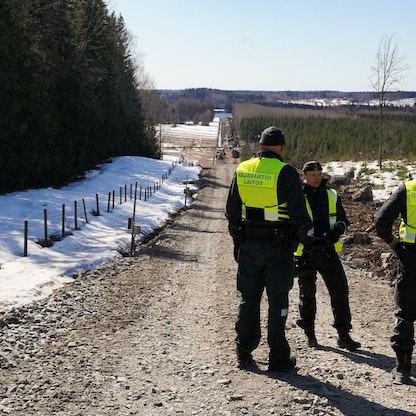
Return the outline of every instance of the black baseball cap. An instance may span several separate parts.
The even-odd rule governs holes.
[[[272,146],[283,145],[285,144],[285,136],[283,131],[277,127],[275,126],[271,126],[267,128],[261,133],[261,136],[259,142],[261,144]]]

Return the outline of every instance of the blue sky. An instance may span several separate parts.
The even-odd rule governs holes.
[[[210,0],[107,0],[109,10],[122,15],[129,31],[133,37],[132,51],[141,58],[145,70],[153,79],[157,89],[212,88],[224,90],[316,90],[371,91],[370,79],[380,41],[384,35],[394,35],[400,52],[409,68],[403,81],[397,85],[398,89],[416,91],[416,24],[416,0],[410,0],[291,0]]]

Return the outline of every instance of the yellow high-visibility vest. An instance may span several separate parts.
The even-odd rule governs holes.
[[[336,190],[329,188],[327,190],[329,210],[329,222],[331,231],[334,228],[337,218],[336,206],[337,202],[338,194]],[[343,245],[343,241],[341,237],[335,244],[334,242],[334,247],[336,252],[341,252]],[[305,202],[308,213],[313,222],[313,215],[312,210],[310,204],[306,195],[305,196]],[[303,252],[303,244],[299,242],[297,249],[294,253],[295,256],[301,256]]]
[[[399,228],[399,240],[403,242],[408,243],[415,244],[416,230],[416,179],[411,181],[405,182],[406,192],[407,223],[404,222],[403,217],[401,221]]]
[[[239,192],[242,202],[242,209],[241,218],[247,219],[246,209],[251,208],[257,208],[263,210],[265,221],[280,221],[289,219],[287,203],[279,204],[277,194],[277,184],[281,169],[287,164],[276,158],[257,157],[240,163],[236,170],[236,178]]]

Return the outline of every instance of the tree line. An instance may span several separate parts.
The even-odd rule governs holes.
[[[160,153],[152,121],[144,112],[142,102],[145,97],[140,93],[140,83],[137,78],[137,67],[129,49],[129,38],[122,18],[109,12],[104,0],[1,0],[0,5],[0,160],[2,171],[0,178],[0,193],[24,189],[51,186],[61,186],[72,181],[90,169],[112,157],[129,154],[158,158]]]
[[[314,108],[306,109],[302,108],[272,108],[260,105],[238,104],[233,106],[233,122],[238,136],[255,147],[263,129],[271,125],[275,125],[282,129],[286,135],[285,158],[296,164],[301,165],[308,160],[318,159],[323,162],[334,160],[376,160],[378,156],[378,141],[379,117],[377,108],[353,106],[320,109]],[[384,115],[385,141],[383,151],[383,159],[401,159],[416,160],[416,116],[413,108],[387,108]]]
[[[320,90],[320,91],[236,91],[221,90],[206,88],[191,88],[180,90],[157,90],[170,105],[180,99],[193,99],[205,102],[213,103],[214,108],[221,108],[228,112],[232,112],[232,109],[235,104],[257,104],[267,106],[276,107],[299,106],[299,104],[293,104],[294,101],[317,100],[336,100],[345,99],[354,104],[367,103],[378,99],[378,95],[376,91],[363,91],[353,92]],[[416,97],[416,91],[396,91],[386,93],[387,100],[396,100]]]

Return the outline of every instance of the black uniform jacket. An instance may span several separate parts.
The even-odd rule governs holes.
[[[391,242],[393,239],[392,229],[395,221],[399,216],[402,217],[405,223],[407,222],[406,192],[405,183],[401,183],[396,189],[394,193],[387,199],[375,215],[374,219],[376,228],[377,235],[387,243]]]
[[[279,204],[287,202],[289,216],[290,220],[294,222],[296,226],[299,239],[304,245],[312,245],[313,226],[312,222],[307,212],[298,172],[293,166],[286,164],[282,169],[279,175],[277,187],[277,196]],[[234,176],[229,192],[226,207],[226,216],[229,222],[229,232],[233,238],[239,238],[239,229],[242,224],[241,212],[242,208],[242,201],[239,194],[237,185],[236,176]],[[275,158],[282,160],[281,156],[273,152],[267,151],[260,152],[258,157]]]
[[[327,179],[323,178],[319,187],[312,187],[304,182],[302,185],[304,194],[305,194],[309,202],[313,216],[314,232],[314,237],[323,237],[325,233],[330,230],[329,215],[329,206],[327,190],[331,188],[327,184]],[[345,223],[345,228],[350,224],[345,211],[340,196],[338,195],[336,206],[337,215],[336,220]]]

